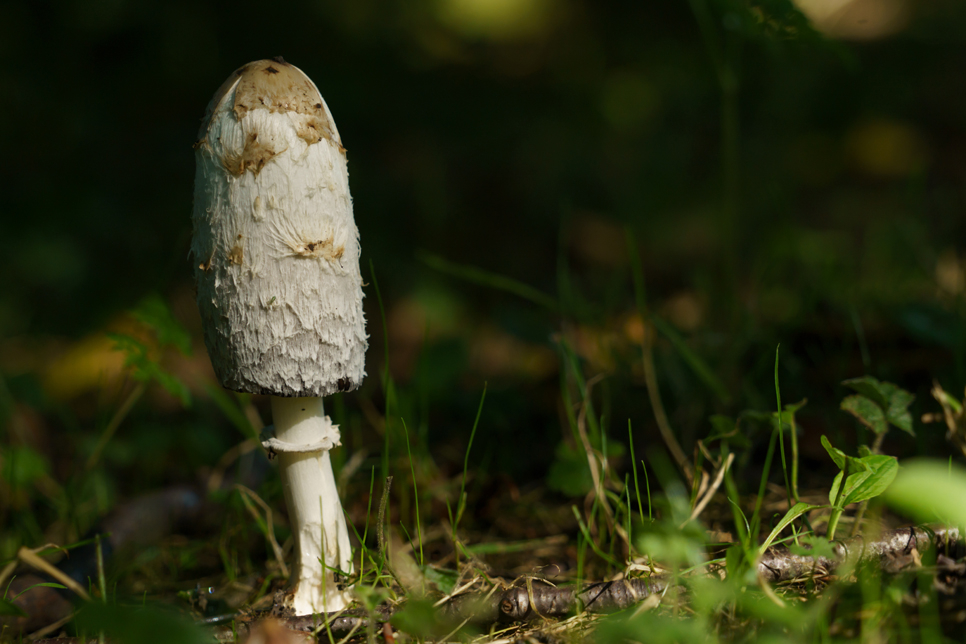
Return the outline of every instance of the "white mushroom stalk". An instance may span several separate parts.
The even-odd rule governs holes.
[[[300,615],[338,610],[346,605],[346,597],[336,586],[329,567],[348,572],[352,570],[351,545],[331,465],[329,450],[339,442],[339,431],[324,414],[321,398],[293,398],[271,397],[275,437],[266,442],[267,447],[277,453],[289,515],[294,529],[295,550],[298,555],[293,575],[296,581],[291,600],[295,613]]]
[[[349,599],[338,586],[333,570],[351,573],[351,548],[328,451],[341,443],[338,429],[324,413],[321,397],[357,388],[365,376],[364,359],[367,346],[359,264],[360,245],[349,193],[345,151],[329,110],[313,82],[296,67],[277,59],[252,62],[233,73],[212,98],[196,146],[197,161],[192,251],[206,343],[216,374],[224,387],[237,391],[271,395],[275,436],[264,443],[278,458],[298,555],[289,602],[296,616],[342,609]]]

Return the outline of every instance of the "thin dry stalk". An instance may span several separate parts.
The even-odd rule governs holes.
[[[289,571],[284,561],[282,550],[276,539],[274,529],[273,514],[271,508],[252,490],[240,484],[236,484],[235,488],[239,491],[246,508],[255,520],[257,524],[261,518],[249,501],[249,499],[255,502],[261,507],[265,514],[266,528],[266,535],[272,547],[274,555],[284,577],[289,577]]]
[[[369,451],[365,449],[356,449],[340,469],[338,476],[337,485],[340,489],[344,489],[353,476],[365,462],[369,455]]]
[[[707,492],[695,506],[688,520],[682,523],[680,528],[683,528],[687,523],[696,519],[706,507],[721,485],[725,475],[735,459],[735,454],[730,452],[725,462],[718,470],[714,480],[710,488]]]
[[[48,546],[44,546],[34,550],[32,550],[22,546],[18,552],[18,558],[26,564],[46,574],[68,588],[86,601],[90,601],[90,596],[84,588],[76,581],[36,554],[36,552],[45,548]]]
[[[668,420],[659,392],[656,373],[653,360],[653,339],[655,331],[652,325],[645,325],[642,342],[643,363],[645,382],[656,422],[664,442],[686,480],[689,489],[693,483],[693,476],[690,469],[688,460],[676,438]]]
[[[464,627],[473,617],[471,614],[464,619],[450,632],[439,641],[445,642],[450,641],[452,637]],[[499,587],[494,585],[488,593],[484,597],[483,602],[489,601],[489,600]],[[438,603],[433,606],[437,606],[440,604]]]
[[[76,617],[76,612],[72,612],[64,617],[38,630],[27,637],[28,641],[35,641],[43,638],[50,634],[59,630]]]
[[[586,403],[580,409],[577,420],[577,429],[588,463],[593,483],[593,494],[603,508],[608,528],[612,532],[616,532],[629,548],[630,545],[629,536],[624,529],[616,520],[612,509],[604,491],[604,473],[607,467],[607,462],[597,452],[591,444],[586,429]],[[588,380],[586,385],[588,398],[593,385],[603,378],[599,375]],[[589,524],[588,529],[593,530],[593,526]]]
[[[133,389],[115,413],[102,433],[95,447],[85,465],[86,471],[92,471],[98,460],[103,450],[123,421],[136,403],[146,390],[146,383],[141,382]]]
[[[249,438],[237,444],[228,450],[221,456],[208,479],[207,486],[207,490],[210,492],[220,489],[225,477],[226,471],[237,459],[259,447],[260,443],[257,439]]]

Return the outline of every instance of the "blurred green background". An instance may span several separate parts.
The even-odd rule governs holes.
[[[927,394],[934,378],[955,395],[966,382],[966,247],[966,4],[958,0],[760,0],[653,0],[645,2],[558,0],[429,0],[278,3],[90,0],[0,3],[0,70],[4,196],[0,240],[0,371],[4,380],[6,474],[1,517],[20,530],[3,548],[49,530],[43,516],[25,521],[23,511],[56,497],[48,481],[71,481],[132,385],[107,330],[153,338],[128,311],[156,295],[191,334],[192,356],[157,349],[157,360],[191,392],[191,408],[153,384],[104,451],[101,483],[76,495],[102,513],[120,496],[193,477],[243,438],[211,398],[212,375],[203,346],[188,260],[194,165],[192,146],[209,97],[233,69],[248,61],[282,55],[315,80],[336,119],[347,152],[356,220],[361,232],[370,346],[367,385],[330,405],[343,425],[343,456],[367,450],[357,485],[366,486],[383,444],[385,401],[379,378],[386,354],[397,389],[392,414],[405,418],[414,446],[443,478],[459,474],[484,381],[489,387],[470,466],[521,486],[545,481],[553,466],[569,471],[558,445],[573,441],[561,392],[570,388],[562,345],[573,348],[611,439],[626,444],[628,417],[636,424],[638,451],[659,442],[642,374],[640,341],[651,330],[636,307],[628,239],[641,261],[647,306],[681,336],[682,344],[655,335],[655,366],[665,406],[685,451],[711,432],[710,415],[774,409],[774,353],[780,342],[783,401],[810,400],[800,415],[804,462],[830,467],[817,439],[824,432],[843,447],[862,439],[862,427],[839,409],[843,379],[869,374],[916,392],[915,416],[936,408]],[[439,258],[524,282],[553,299],[549,307],[461,278]],[[885,450],[895,454],[944,453],[943,429],[888,439]],[[25,447],[38,456],[25,474],[11,475],[11,454]],[[373,263],[385,306],[383,325],[368,263]],[[701,378],[682,345],[706,367],[712,378]],[[61,535],[83,533],[84,521]]]

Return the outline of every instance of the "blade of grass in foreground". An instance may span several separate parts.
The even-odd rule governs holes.
[[[674,327],[652,312],[649,318],[656,329],[670,341],[672,345],[692,370],[715,394],[724,405],[730,402],[730,396],[724,386],[702,359],[688,347],[684,339]]]
[[[795,503],[792,497],[792,488],[790,484],[785,452],[784,445],[784,439],[782,425],[782,412],[781,397],[778,372],[779,366],[779,360],[780,344],[776,346],[774,369],[774,380],[777,406],[776,425],[780,450],[781,461],[789,507],[791,508]]]
[[[465,494],[466,474],[468,469],[469,455],[478,426],[486,395],[487,389],[487,382],[484,386],[477,412],[469,439],[464,459],[464,467],[462,477],[460,492],[457,503],[457,511],[453,527],[454,534],[465,510]]]
[[[638,476],[636,466],[636,460],[633,437],[631,420],[629,417],[628,424],[629,448],[630,452],[633,474],[637,504],[640,518],[643,524],[644,518],[641,497],[639,487]],[[650,518],[650,500],[649,502],[649,520]]]
[[[535,288],[517,280],[472,266],[455,263],[433,254],[419,251],[416,257],[431,268],[480,285],[511,293],[552,311],[558,311],[559,306],[556,300],[550,296]]]
[[[385,397],[384,418],[384,443],[382,457],[382,477],[384,481],[389,475],[390,430],[390,422],[391,412],[390,405],[393,389],[390,379],[389,363],[388,330],[383,302],[372,260],[370,258],[370,271],[372,282],[376,292],[383,329],[384,351],[384,366],[382,374],[382,386]]]
[[[699,379],[703,381],[708,388],[712,390],[722,403],[728,404],[730,397],[726,388],[703,360],[688,347],[684,339],[673,326],[649,310],[646,303],[643,269],[637,249],[636,239],[630,228],[626,228],[625,232],[628,254],[631,263],[632,277],[634,286],[635,300],[639,314],[643,322],[650,321],[659,332],[666,337]]]
[[[425,563],[423,553],[423,542],[419,506],[419,496],[413,460],[408,435],[408,429],[404,419],[400,417],[403,427],[404,435],[406,439],[407,455],[409,459],[414,490],[413,491],[415,503],[416,525],[416,529],[419,552],[419,563],[422,567]]]

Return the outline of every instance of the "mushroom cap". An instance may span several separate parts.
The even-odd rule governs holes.
[[[355,389],[365,376],[364,361],[367,342],[362,304],[363,293],[359,264],[360,245],[349,192],[345,152],[333,119],[315,84],[298,68],[277,59],[256,61],[237,69],[215,93],[203,122],[197,143],[192,255],[207,348],[216,374],[224,387],[235,391],[293,397],[318,396]]]

